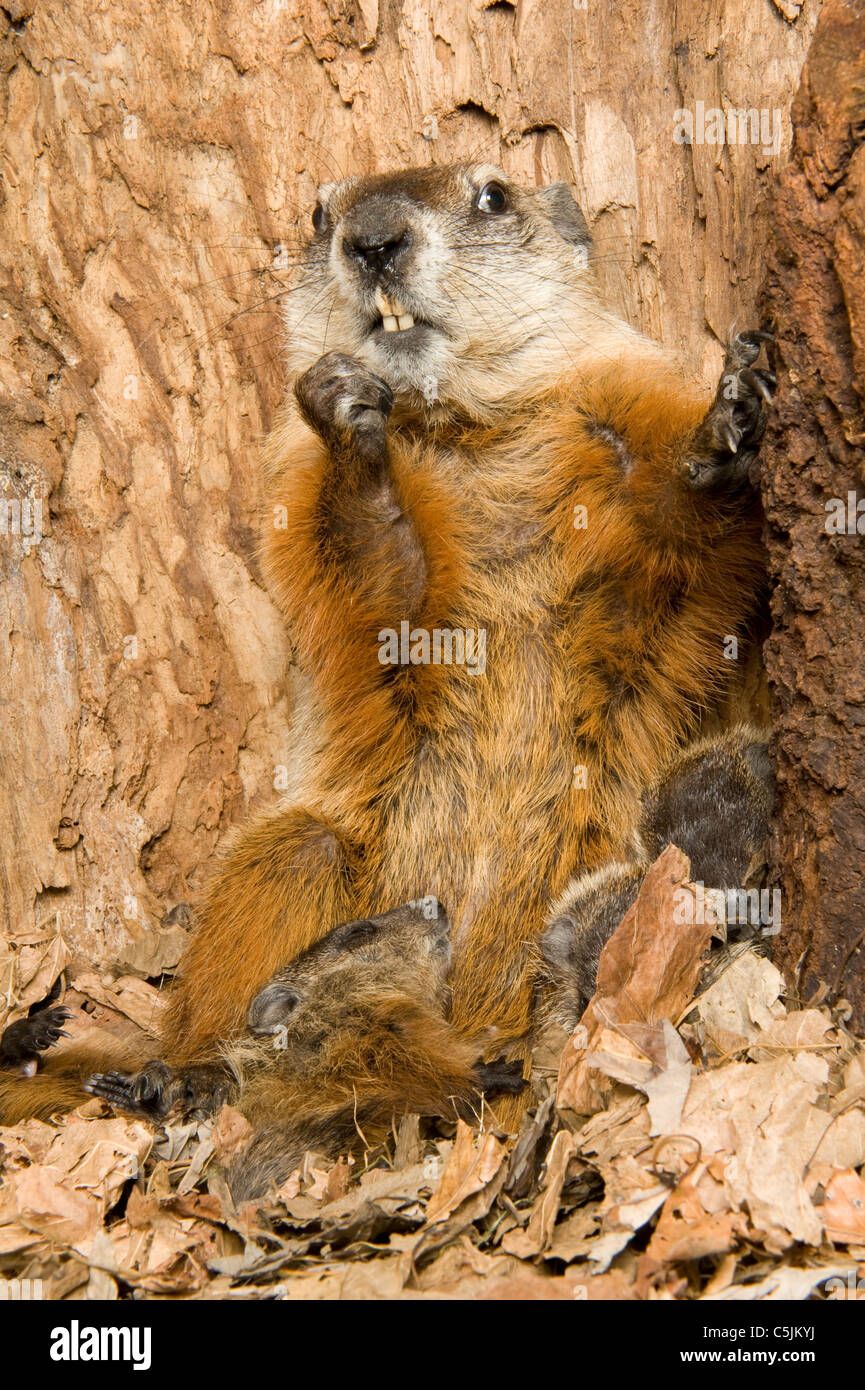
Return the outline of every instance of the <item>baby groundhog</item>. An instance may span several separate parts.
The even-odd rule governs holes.
[[[247,1021],[255,1041],[226,1049],[225,1066],[170,1068],[157,1061],[134,1075],[111,1073],[92,1076],[86,1089],[129,1113],[159,1119],[173,1109],[205,1113],[230,1099],[253,1123],[254,1133],[246,1150],[232,1163],[227,1177],[236,1200],[253,1197],[291,1173],[309,1147],[337,1156],[380,1141],[389,1131],[394,1118],[409,1112],[470,1119],[480,1115],[482,1095],[520,1092],[524,1086],[521,1063],[481,1061],[482,1037],[457,1036],[445,1018],[451,957],[450,922],[434,897],[403,905],[379,916],[339,925],[275,974],[253,999]]]
[[[695,743],[674,760],[660,779],[644,795],[633,860],[616,862],[575,878],[556,903],[540,944],[549,975],[543,1013],[571,1031],[576,1026],[594,992],[601,951],[635,900],[649,864],[671,843],[681,849],[691,860],[691,880],[727,894],[729,926],[743,925],[750,933],[756,924],[740,911],[744,887],[759,872],[768,834],[772,795],[767,733],[740,725],[719,737]]]

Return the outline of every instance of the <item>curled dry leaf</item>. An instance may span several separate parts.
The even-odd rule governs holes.
[[[428,1226],[447,1219],[467,1198],[487,1187],[498,1174],[505,1157],[504,1145],[490,1133],[475,1136],[471,1128],[459,1120],[454,1143],[439,1184],[427,1207],[426,1220]]]
[[[542,1192],[535,1203],[526,1229],[519,1228],[506,1234],[502,1242],[502,1249],[523,1259],[538,1255],[548,1248],[552,1238],[559,1207],[559,1200],[567,1175],[569,1163],[576,1150],[576,1140],[568,1130],[561,1130],[554,1138],[546,1161]]]
[[[591,1115],[602,1107],[611,1087],[598,1083],[598,1071],[592,1067],[591,1055],[599,1045],[598,1033],[602,1027],[620,1028],[628,1024],[651,1024],[679,1018],[696,991],[704,956],[713,932],[714,920],[699,921],[696,888],[688,881],[690,870],[688,859],[674,846],[669,846],[648,871],[636,901],[601,952],[596,991],[581,1021],[588,1037],[579,1029],[565,1047],[560,1064],[557,1101],[559,1108]]]

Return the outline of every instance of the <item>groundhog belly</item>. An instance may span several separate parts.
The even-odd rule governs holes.
[[[486,667],[475,675],[454,668],[443,670],[437,710],[430,727],[418,732],[414,753],[398,776],[376,846],[379,875],[377,895],[383,903],[431,894],[442,900],[452,920],[455,961],[452,977],[455,1021],[488,1017],[492,1023],[519,1031],[528,1024],[529,944],[543,928],[545,905],[565,884],[579,850],[570,841],[572,820],[569,809],[577,751],[566,706],[555,699],[567,691],[555,677],[552,644],[535,629],[516,629],[516,623],[487,624]]]

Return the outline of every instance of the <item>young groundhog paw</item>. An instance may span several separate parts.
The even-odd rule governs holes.
[[[116,1071],[92,1074],[84,1084],[84,1090],[90,1094],[106,1101],[117,1109],[138,1117],[151,1119],[162,1118],[171,1110],[170,1087],[172,1073],[166,1065],[159,1061],[153,1061],[137,1073],[122,1073]]]
[[[71,1015],[66,1008],[60,1006],[44,1010],[11,1024],[0,1037],[0,1065],[23,1070],[28,1074],[34,1074],[39,1054],[55,1046],[61,1037],[68,1036],[62,1027]]]
[[[92,1075],[83,1087],[88,1093],[106,1101],[118,1109],[141,1118],[160,1120],[175,1110],[187,1118],[203,1118],[219,1109],[231,1094],[231,1084],[223,1068],[211,1064],[174,1070],[156,1059],[137,1073],[112,1072]]]
[[[479,1090],[485,1095],[506,1094],[520,1094],[528,1084],[523,1075],[523,1064],[521,1060],[509,1061],[501,1057],[489,1063],[480,1063],[475,1066],[474,1072]]]
[[[348,444],[367,457],[384,453],[386,425],[393,405],[393,393],[387,383],[356,359],[338,352],[330,352],[322,357],[297,380],[295,392],[302,414],[312,428],[330,444],[339,443]]]
[[[689,479],[695,488],[708,489],[722,485],[741,484],[746,480],[766,425],[766,405],[771,403],[778,378],[769,370],[752,366],[759,356],[763,344],[773,342],[772,335],[758,330],[751,330],[731,337],[715,400],[695,438],[688,463]]]

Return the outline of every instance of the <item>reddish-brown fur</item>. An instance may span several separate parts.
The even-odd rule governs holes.
[[[249,997],[274,968],[342,918],[383,910],[403,898],[434,892],[448,905],[455,924],[454,1020],[460,1027],[492,1022],[512,1034],[526,1029],[530,994],[526,945],[541,929],[547,906],[575,870],[623,853],[633,826],[637,796],[678,744],[697,731],[703,711],[722,695],[734,671],[722,648],[727,634],[745,635],[760,572],[759,522],[746,495],[714,502],[689,490],[683,473],[689,442],[706,409],[706,398],[661,364],[630,371],[626,360],[578,382],[565,382],[498,426],[456,426],[432,440],[406,422],[393,433],[390,447],[397,495],[420,535],[427,568],[426,590],[408,614],[390,595],[402,586],[397,565],[347,575],[327,563],[315,526],[326,457],[314,436],[299,437],[272,481],[272,496],[289,503],[288,526],[268,539],[273,589],[289,616],[300,662],[317,676],[321,743],[309,808],[288,809],[247,829],[215,879],[175,997],[167,1038],[172,1058],[195,1058],[239,1025]],[[405,617],[417,628],[485,626],[489,632],[486,676],[447,666],[414,666],[383,680],[376,635]],[[634,459],[625,479],[617,453],[595,429],[612,429]],[[575,531],[572,511],[578,502],[589,510],[589,530]],[[588,790],[571,787],[576,764],[588,767]],[[508,555],[517,532],[525,553]],[[219,988],[230,961],[231,989]],[[506,574],[490,571],[504,553]]]

